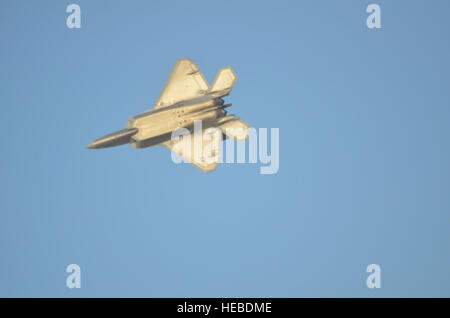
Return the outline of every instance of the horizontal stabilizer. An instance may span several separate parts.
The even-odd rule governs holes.
[[[248,134],[249,124],[234,115],[232,115],[225,117],[221,118],[219,122],[219,126],[224,134],[237,140],[238,141],[245,140],[248,138]]]

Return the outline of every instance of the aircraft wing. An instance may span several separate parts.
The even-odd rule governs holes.
[[[192,134],[185,141],[181,138],[178,140],[170,140],[161,144],[181,157],[186,161],[192,164],[201,170],[205,172],[209,172],[215,170],[219,164],[220,156],[220,146],[221,144],[217,141],[222,141],[222,139],[218,140],[213,134],[210,138],[203,138],[202,145],[199,155],[195,156],[195,147],[194,138],[202,137],[198,135]],[[210,158],[205,158],[204,154],[212,156]],[[208,147],[209,148],[206,152],[205,149]]]
[[[163,108],[184,100],[190,99],[204,95],[209,90],[209,85],[205,78],[194,61],[190,61],[192,60],[185,58],[177,61],[153,109]]]

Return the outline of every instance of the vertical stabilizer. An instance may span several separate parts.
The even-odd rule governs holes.
[[[210,89],[210,93],[222,93],[225,95],[229,94],[229,93],[233,87],[237,79],[237,76],[233,70],[232,67],[228,66],[228,67],[221,68],[217,74],[215,79]]]

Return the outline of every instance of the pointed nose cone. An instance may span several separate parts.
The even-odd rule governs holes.
[[[90,149],[96,149],[101,148],[100,145],[97,141],[98,140],[94,141],[88,144],[85,148]]]
[[[138,132],[138,128],[133,128],[129,129],[124,129],[111,134],[109,134],[94,141],[87,145],[86,148],[91,149],[95,149],[111,147],[129,143],[132,136]]]

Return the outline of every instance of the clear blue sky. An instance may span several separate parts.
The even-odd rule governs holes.
[[[267,297],[338,296],[380,297],[403,296],[450,296],[450,28],[449,1],[23,1],[0,1],[0,144],[2,149],[0,159],[0,296],[78,296],[199,297],[240,296]],[[176,60],[185,56],[195,60],[210,82],[219,68],[230,64],[240,78],[227,101],[233,103],[232,111],[255,127],[280,128],[280,168],[277,175],[260,175],[258,164],[223,165],[208,175],[189,165],[174,165],[166,148],[156,147],[137,151],[129,146],[94,151],[83,148],[94,139],[123,127],[129,117],[152,108]],[[381,5],[382,29],[370,30],[366,27],[366,6],[373,2]],[[82,289],[67,289],[65,267],[74,262],[82,267]],[[374,290],[366,288],[366,265],[378,263],[382,270],[382,289]],[[81,6],[82,29],[66,28],[66,6],[74,2]]]

